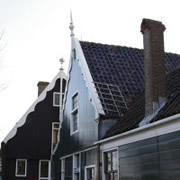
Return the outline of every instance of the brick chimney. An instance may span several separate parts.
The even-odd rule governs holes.
[[[48,86],[49,82],[43,82],[41,81],[37,84],[38,88],[38,96],[42,93],[44,89]]]
[[[144,49],[144,60],[145,82],[145,117],[147,117],[155,112],[165,103],[166,99],[166,85],[165,66],[165,62],[164,43],[164,39],[163,32],[165,31],[165,27],[161,22],[148,19],[143,19],[141,25],[141,31],[143,35]]]

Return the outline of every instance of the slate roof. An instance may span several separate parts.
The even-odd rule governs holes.
[[[91,74],[94,82],[105,113],[106,117],[122,117],[127,111],[131,105],[139,94],[141,94],[144,90],[144,63],[143,50],[135,48],[124,47],[120,46],[110,45],[88,42],[80,41],[81,46],[84,54]],[[166,73],[168,74],[173,71],[180,66],[180,55],[170,53],[166,53],[165,56],[166,69]],[[127,124],[127,122],[124,123]]]
[[[127,112],[123,117],[119,119],[119,120],[113,127],[109,129],[105,136],[102,138],[105,138],[122,133],[127,131],[133,129],[137,128],[140,122],[141,122],[145,115],[145,103],[144,92],[142,92],[136,99]],[[151,123],[178,113],[180,113],[180,68],[178,68],[178,69],[171,73],[167,76],[167,101],[166,103],[158,113],[151,121],[150,123]]]

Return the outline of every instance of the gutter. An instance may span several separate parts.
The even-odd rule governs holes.
[[[173,120],[175,120],[179,118],[180,120],[180,113],[177,114],[169,117],[168,117],[158,121],[151,124],[146,125],[132,130],[125,132],[121,134],[116,135],[102,140],[95,142],[94,145],[101,144],[111,141],[115,140],[119,138],[123,138],[122,137],[130,135],[138,132],[143,131],[150,128],[164,124],[169,122]]]

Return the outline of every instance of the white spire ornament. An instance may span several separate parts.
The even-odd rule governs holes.
[[[61,59],[59,60],[61,64],[60,72],[61,71],[65,70],[64,69],[63,67],[64,59],[63,58],[59,58]]]
[[[71,32],[71,35],[69,36],[73,37],[74,35],[74,31],[73,33],[74,28],[72,16],[72,12],[70,12],[70,24],[69,28]]]

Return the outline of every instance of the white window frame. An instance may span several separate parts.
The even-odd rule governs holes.
[[[64,180],[65,178],[65,158],[61,159],[61,180]]]
[[[51,174],[51,164],[49,160],[39,160],[39,180],[50,180]],[[48,162],[48,177],[41,177],[41,173],[40,175],[41,171],[41,162]]]
[[[105,153],[113,151],[117,150],[115,151],[117,151],[117,155],[118,163],[117,161],[118,165],[118,171],[117,169],[118,173],[117,171],[118,178],[119,180],[119,158],[118,147],[114,148],[113,148],[102,151],[102,165],[103,163],[102,169],[103,167],[102,172],[102,179],[106,180],[106,175],[104,171],[105,167],[105,160],[104,162]]]
[[[57,92],[54,92],[53,95],[53,106],[58,107],[62,106],[61,105],[61,103],[60,99],[61,93]],[[59,104],[54,103],[56,102],[55,99],[56,95],[59,95]]]
[[[73,180],[75,180],[75,174],[79,173],[79,180],[80,180],[80,177],[81,173],[80,175],[81,169],[81,153],[76,153],[78,154],[74,154],[73,157]],[[79,167],[77,167],[79,168],[75,167],[76,158],[79,157],[78,162],[79,160]],[[75,169],[78,169],[78,172],[75,172]]]
[[[83,179],[88,180],[87,177],[87,169],[94,168],[94,173],[95,179],[93,180],[96,180],[96,165],[88,165],[90,166],[85,166],[84,169],[84,176],[85,178]]]
[[[70,128],[70,134],[72,135],[78,132],[79,130],[79,110],[78,112],[79,108],[78,110],[79,102],[79,94],[77,90],[72,96],[71,99],[71,113]],[[73,131],[73,114],[76,114],[77,112],[77,130]],[[77,107],[73,108],[73,99],[76,95],[78,100],[77,101]]]
[[[15,176],[18,177],[26,177],[27,175],[27,159],[16,159],[16,167]],[[18,162],[20,161],[24,161],[25,163],[25,174],[22,175],[18,174]]]
[[[60,123],[58,122],[53,122],[52,125],[52,131],[51,144],[51,152],[53,152],[55,148],[53,148],[53,144],[54,146],[53,142],[53,138],[54,138],[53,134],[54,130],[58,130],[58,133],[57,142],[55,146],[58,144],[59,140],[59,135]],[[54,125],[57,124],[59,125],[59,128],[55,128]]]

